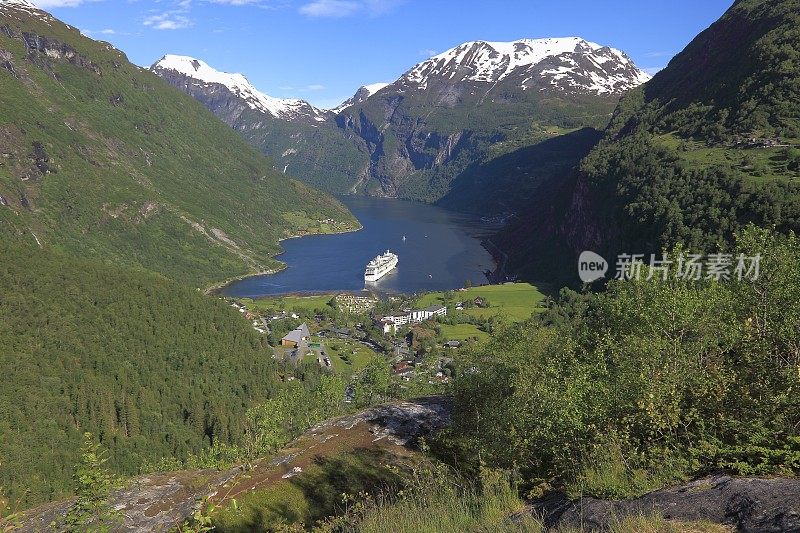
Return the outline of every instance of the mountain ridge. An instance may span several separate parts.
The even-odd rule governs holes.
[[[174,89],[153,74],[128,62],[127,57],[108,43],[93,40],[44,12],[16,0],[0,4],[0,211],[0,234],[25,234],[43,246],[100,259],[114,264],[141,267],[199,286],[281,266],[273,256],[281,251],[277,241],[290,236],[334,230],[322,221],[334,220],[338,230],[357,226],[341,203],[273,170],[272,164],[193,99]]]
[[[578,54],[592,58],[598,68],[610,61],[617,61],[630,71],[616,81],[612,77],[607,80],[597,77],[590,80],[595,83],[583,85],[573,84],[571,88],[602,93],[621,93],[649,80],[651,76],[635,67],[631,59],[620,50],[594,43],[579,37],[523,39],[508,42],[470,41],[461,44],[418,64],[400,78],[410,83],[417,83],[420,89],[426,88],[426,78],[433,76],[453,78],[460,76],[462,81],[496,83],[524,69],[528,69],[519,86],[526,91],[536,74],[529,70],[549,59],[572,54]],[[568,64],[540,71],[539,76],[548,78],[552,85],[563,88],[559,84],[560,80],[568,77],[572,70]]]
[[[303,117],[316,121],[325,121],[327,112],[299,99],[283,99],[270,96],[258,90],[244,75],[237,73],[229,73],[216,70],[203,61],[192,57],[167,54],[151,66],[150,70],[158,74],[161,71],[170,71],[205,84],[222,86],[237,97],[245,101],[251,109],[268,113],[277,118],[292,120]]]
[[[390,85],[391,83],[381,82],[361,86],[354,95],[337,106],[331,109],[331,111],[337,114],[349,107],[356,104],[362,103],[372,96],[380,90]]]
[[[362,87],[354,96],[326,114],[326,120],[281,120],[268,113],[260,113],[229,91],[225,97],[188,82],[174,71],[154,66],[153,70],[169,82],[198,99],[255,146],[274,159],[277,168],[289,172],[322,189],[341,194],[364,194],[437,202],[451,194],[458,177],[471,165],[532,137],[542,140],[549,125],[571,129],[605,127],[620,94],[650,78],[621,51],[576,37],[563,38],[529,39],[500,43],[477,41],[464,43],[413,66],[394,82]],[[466,209],[472,201],[468,198],[448,203],[451,208]],[[501,211],[503,207],[495,202],[490,210]]]

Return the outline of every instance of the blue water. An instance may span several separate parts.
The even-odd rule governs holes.
[[[364,289],[363,271],[367,261],[389,249],[399,256],[398,268],[374,284],[369,284],[368,288],[381,292],[413,293],[423,291],[456,289],[468,280],[477,285],[487,282],[483,271],[494,269],[495,265],[490,254],[481,246],[481,240],[493,230],[475,217],[449,211],[435,206],[399,200],[361,197],[342,197],[343,201],[363,225],[363,230],[346,234],[310,236],[287,240],[281,243],[286,251],[277,258],[287,264],[287,268],[277,274],[256,276],[235,282],[224,289],[223,293],[230,296],[253,297],[291,293],[341,291],[358,291]]]

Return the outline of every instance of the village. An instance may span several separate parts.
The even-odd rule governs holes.
[[[462,351],[488,339],[497,322],[529,317],[544,297],[528,284],[506,284],[411,296],[391,295],[382,299],[371,293],[285,296],[259,299],[226,299],[252,326],[264,339],[275,359],[286,363],[289,368],[312,361],[324,369],[348,377],[356,375],[371,362],[378,360],[385,364],[395,382],[415,393],[433,392],[445,385],[454,377]],[[501,296],[495,303],[490,302],[489,296]]]

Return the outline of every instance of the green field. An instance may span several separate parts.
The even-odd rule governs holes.
[[[349,375],[363,368],[374,358],[379,356],[375,351],[364,345],[358,342],[340,339],[330,339],[313,336],[310,343],[320,343],[324,345],[332,363],[334,371],[343,375]]]
[[[540,309],[545,296],[537,287],[527,283],[513,283],[509,284],[474,287],[461,291],[453,292],[451,300],[446,300],[444,292],[435,292],[422,295],[417,304],[422,307],[437,303],[448,304],[448,312],[452,314],[455,302],[482,297],[488,300],[489,307],[464,309],[463,313],[471,316],[484,318],[493,316],[497,316],[514,321],[523,321],[530,317],[532,313]]]
[[[656,141],[661,145],[676,150],[682,162],[691,168],[703,169],[715,166],[723,166],[741,170],[753,181],[789,180],[798,178],[798,172],[790,168],[791,162],[786,154],[798,149],[797,140],[783,140],[790,146],[745,148],[722,146],[710,146],[700,141],[688,139],[682,139],[674,134],[670,133],[656,136]]]
[[[442,336],[447,340],[466,340],[476,338],[480,341],[482,341],[489,338],[489,334],[481,330],[476,326],[472,324],[459,324],[453,325],[441,324],[440,326]]]
[[[271,297],[255,299],[245,298],[240,300],[249,310],[256,311],[279,310],[302,312],[312,312],[318,309],[326,309],[328,303],[334,295],[328,294],[326,295],[300,296],[290,295],[292,296]]]

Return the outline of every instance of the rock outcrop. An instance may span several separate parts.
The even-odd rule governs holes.
[[[374,407],[358,413],[329,420],[314,426],[276,455],[256,462],[251,465],[241,465],[223,471],[204,469],[152,474],[135,478],[112,496],[113,507],[120,513],[122,520],[112,531],[143,533],[170,531],[190,517],[200,503],[207,497],[216,503],[222,503],[247,493],[280,483],[300,474],[318,458],[337,453],[344,453],[369,446],[395,455],[407,455],[417,439],[449,424],[452,407],[450,399],[442,397],[431,397]],[[67,513],[73,501],[69,500],[45,505],[27,512],[18,531],[28,533],[41,533],[62,530],[51,525]]]
[[[625,501],[610,501],[587,497],[572,502],[561,494],[530,503],[529,512],[543,519],[546,526],[569,529],[582,527],[588,530],[606,530],[616,520],[626,516],[658,514],[669,520],[682,521],[706,521],[730,526],[745,533],[780,533],[800,531],[800,478],[744,478],[724,476],[716,476],[701,479],[675,487],[655,491],[636,499]]]

